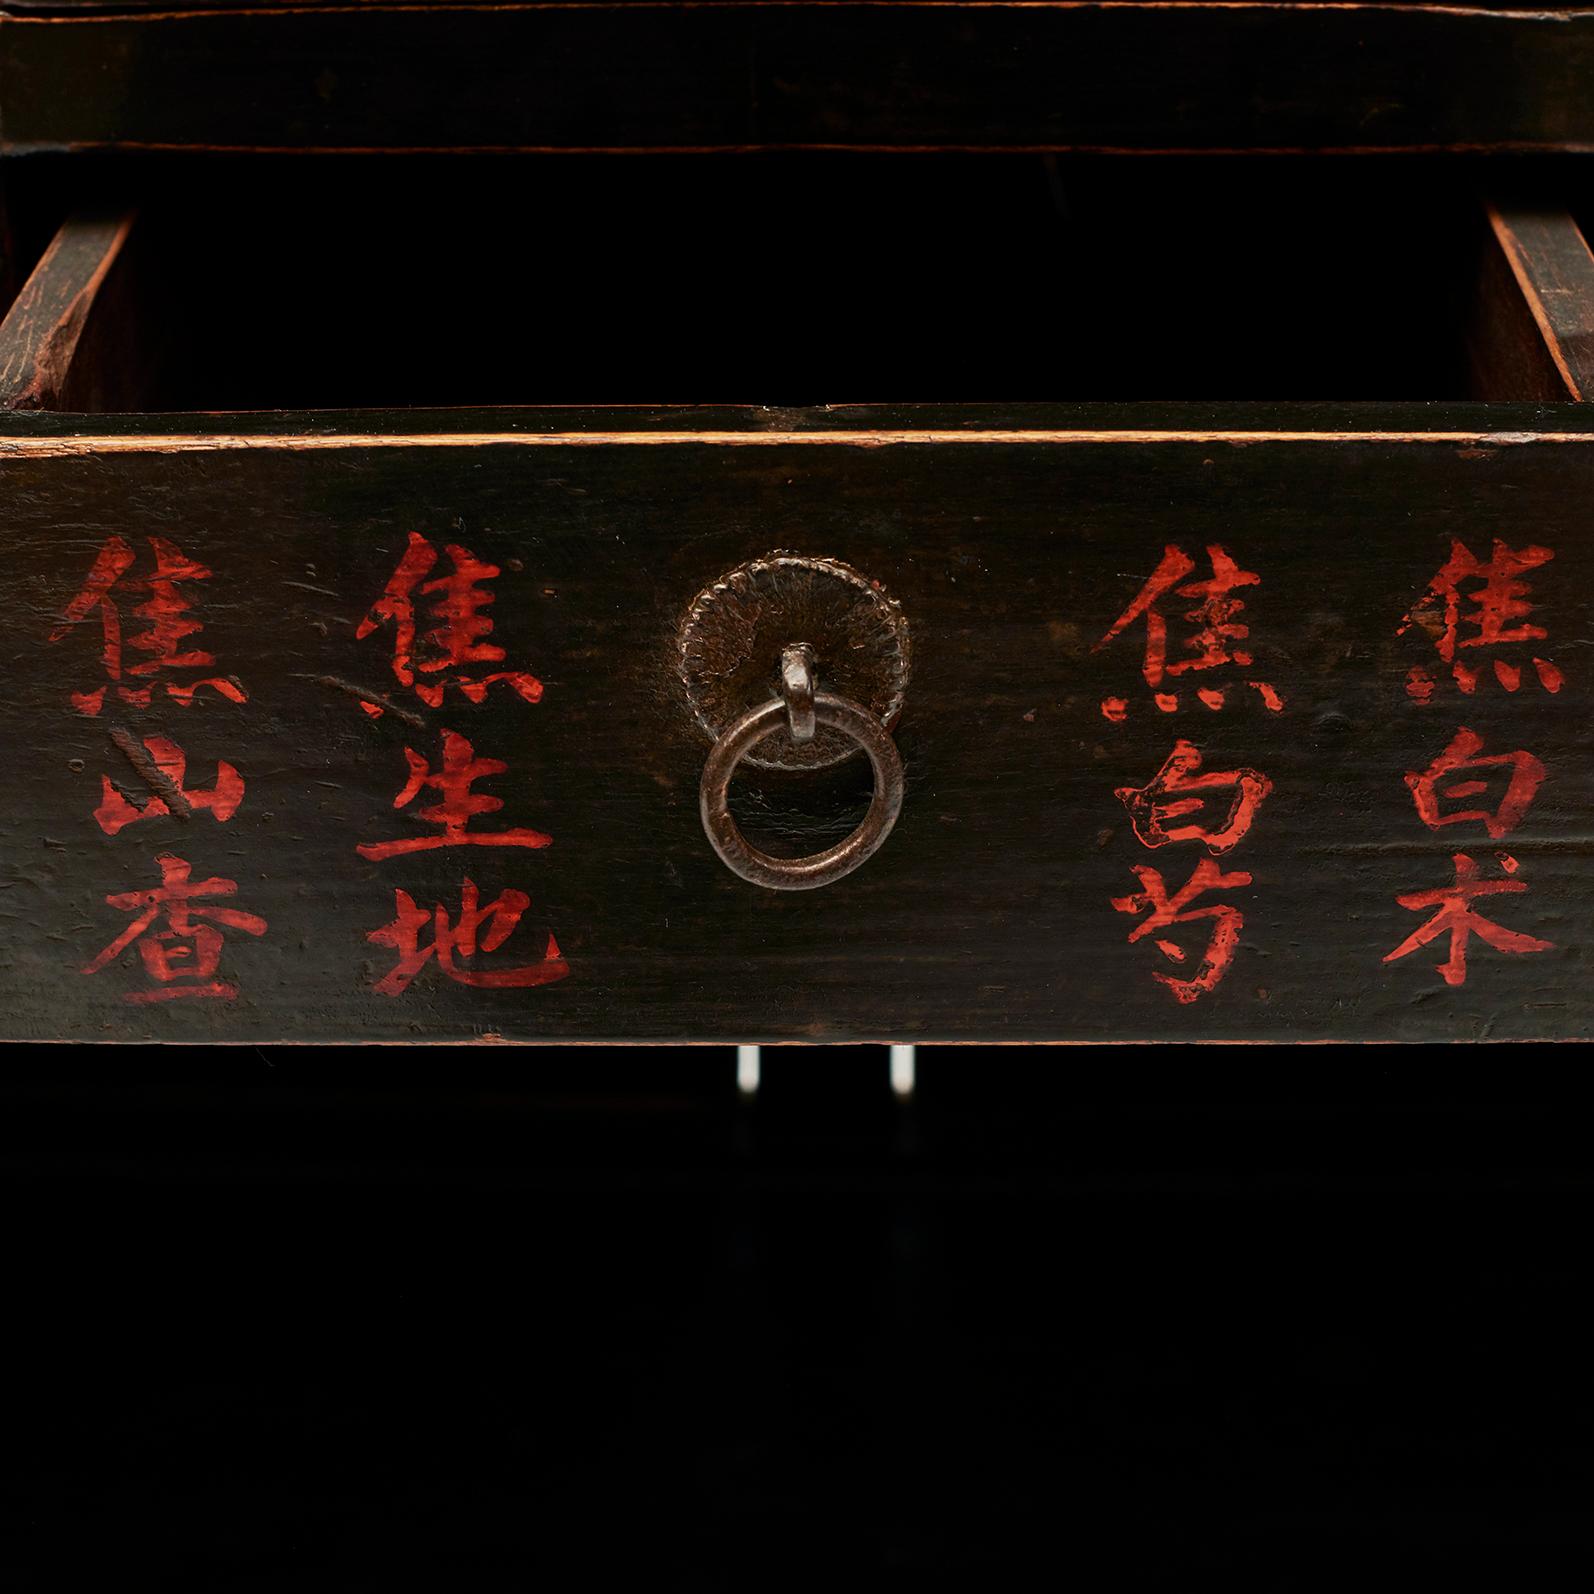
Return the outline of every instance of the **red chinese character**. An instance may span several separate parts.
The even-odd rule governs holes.
[[[501,567],[483,562],[461,545],[447,544],[444,550],[454,566],[452,572],[423,582],[439,560],[437,550],[426,538],[412,531],[404,555],[380,597],[355,632],[358,638],[366,637],[383,624],[392,623],[395,628],[392,668],[396,678],[432,708],[441,706],[447,685],[456,685],[471,703],[482,703],[491,684],[505,682],[527,703],[539,702],[544,690],[540,681],[525,671],[496,671],[483,676],[460,673],[463,666],[503,661],[505,650],[485,640],[493,630],[493,621],[484,611],[496,598],[480,584],[500,575]],[[430,599],[429,609],[434,624],[420,635],[417,658],[416,594]],[[362,706],[375,717],[383,712],[380,706],[366,701]]]
[[[1235,647],[1249,637],[1249,627],[1237,619],[1245,607],[1244,600],[1233,595],[1238,588],[1259,584],[1259,575],[1241,569],[1223,547],[1213,544],[1206,549],[1213,571],[1211,579],[1178,584],[1196,568],[1194,561],[1176,545],[1168,544],[1163,559],[1136,598],[1092,650],[1098,652],[1135,621],[1145,618],[1146,638],[1143,672],[1159,711],[1174,712],[1179,706],[1178,694],[1162,691],[1166,677],[1233,666],[1247,670],[1254,663],[1250,651]],[[1180,654],[1169,662],[1168,617],[1161,605],[1168,596],[1191,600],[1191,606],[1174,615],[1193,629]],[[1270,711],[1283,709],[1284,699],[1265,681],[1248,681]],[[1211,711],[1224,707],[1226,687],[1202,687],[1196,692],[1200,702]],[[1128,708],[1123,698],[1111,697],[1103,700],[1102,713],[1111,720],[1123,720]]]
[[[525,988],[558,981],[570,972],[550,931],[542,960],[515,968],[475,971],[458,966],[455,957],[468,962],[480,952],[495,952],[517,927],[531,900],[525,893],[509,888],[484,907],[478,907],[478,887],[467,878],[463,883],[461,909],[457,926],[451,923],[446,909],[440,904],[431,912],[421,909],[404,890],[395,890],[395,919],[388,925],[367,935],[369,942],[393,948],[401,961],[373,987],[382,994],[395,997],[403,993],[420,970],[434,955],[445,976],[459,984],[482,989]],[[428,925],[433,925],[433,941],[424,947],[419,939]]]
[[[163,883],[153,890],[109,895],[105,902],[121,911],[138,915],[123,933],[80,971],[92,976],[136,942],[147,973],[162,986],[156,990],[124,993],[124,1001],[146,1003],[185,998],[235,999],[237,987],[215,979],[224,938],[215,923],[259,937],[268,928],[265,919],[234,908],[194,905],[195,899],[233,895],[238,888],[234,881],[216,876],[196,883],[190,880],[191,865],[176,856],[162,854],[157,859]],[[153,925],[164,917],[167,928],[151,933]]]
[[[1200,840],[1214,856],[1231,850],[1246,834],[1262,801],[1273,788],[1270,779],[1252,768],[1197,774],[1202,762],[1201,754],[1190,742],[1180,739],[1155,777],[1145,788],[1118,788],[1116,794],[1128,810],[1136,836],[1148,849],[1184,840]],[[1232,792],[1221,822],[1214,828],[1193,817],[1206,809],[1207,793]],[[1166,821],[1192,815],[1190,822],[1170,827]]]
[[[1541,760],[1522,750],[1485,757],[1476,757],[1484,744],[1482,737],[1463,726],[1445,749],[1423,773],[1408,772],[1405,779],[1412,792],[1418,814],[1430,829],[1466,822],[1481,822],[1490,838],[1498,840],[1509,834],[1525,815],[1547,773]],[[1484,794],[1490,789],[1488,780],[1459,780],[1440,790],[1441,781],[1468,770],[1503,769],[1510,766],[1509,780],[1494,810],[1473,806],[1442,815],[1440,801],[1461,801]]]
[[[1127,939],[1133,943],[1160,929],[1205,920],[1213,920],[1210,940],[1194,975],[1184,979],[1154,970],[1153,977],[1166,985],[1179,1002],[1187,1004],[1215,988],[1233,960],[1244,919],[1238,908],[1224,903],[1184,912],[1188,905],[1206,891],[1234,889],[1252,884],[1251,874],[1241,871],[1226,874],[1210,859],[1200,859],[1188,882],[1171,896],[1159,870],[1146,866],[1134,866],[1142,890],[1113,900],[1112,906],[1121,913],[1151,915],[1132,929]],[[1188,955],[1176,942],[1160,936],[1155,944],[1172,963],[1184,964]]]
[[[113,786],[108,776],[102,776],[102,801],[93,815],[105,833],[112,836],[137,821],[171,815],[174,804],[185,817],[195,812],[209,811],[218,822],[228,821],[239,808],[245,793],[244,781],[235,767],[224,761],[218,761],[215,785],[209,790],[188,789],[185,785],[186,755],[176,743],[160,735],[142,739],[149,756],[140,769],[157,793],[140,808]],[[129,737],[128,750],[137,749]]]
[[[361,856],[377,861],[401,854],[463,845],[539,848],[549,845],[552,837],[529,828],[490,833],[466,831],[472,817],[496,811],[504,806],[502,798],[472,793],[470,788],[477,779],[506,772],[508,767],[502,759],[476,759],[470,740],[446,728],[442,733],[443,753],[441,769],[434,773],[424,757],[405,747],[410,776],[393,803],[395,809],[404,808],[429,786],[441,794],[441,801],[418,812],[418,817],[441,828],[441,835],[356,845]]]
[[[1498,925],[1473,912],[1468,904],[1483,896],[1521,893],[1526,890],[1526,883],[1512,878],[1481,880],[1475,860],[1464,854],[1455,854],[1452,859],[1456,877],[1454,886],[1412,893],[1396,898],[1401,906],[1412,911],[1435,909],[1432,917],[1382,960],[1387,963],[1405,956],[1442,935],[1450,935],[1449,956],[1438,968],[1447,985],[1456,986],[1465,983],[1467,944],[1472,933],[1502,952],[1522,954],[1552,949],[1552,943]],[[1514,875],[1518,866],[1514,857],[1498,854],[1505,875]]]
[[[132,679],[146,683],[164,671],[206,669],[216,664],[212,654],[194,649],[179,651],[184,641],[202,629],[202,624],[188,616],[188,601],[179,590],[179,582],[210,579],[212,571],[184,555],[173,542],[155,536],[148,539],[156,564],[148,578],[126,579],[137,558],[132,547],[118,535],[105,542],[86,581],[47,640],[59,643],[74,627],[97,610],[103,636],[102,663],[107,680],[122,701],[142,707],[150,704],[154,684],[132,685]],[[159,683],[170,698],[187,707],[201,687],[210,687],[235,704],[246,701],[245,691],[231,678],[210,677],[187,682],[165,681]],[[114,595],[119,591],[148,594],[147,600],[129,611],[136,619],[147,622],[146,629],[124,640],[123,619]],[[72,705],[87,716],[100,714],[107,686],[71,694]],[[148,656],[129,665],[123,655],[128,648]]]
[[[1534,606],[1526,600],[1531,590],[1524,576],[1555,558],[1552,550],[1537,545],[1515,550],[1496,537],[1489,561],[1479,561],[1461,542],[1452,540],[1451,557],[1404,619],[1396,634],[1402,635],[1415,624],[1432,638],[1437,652],[1464,693],[1474,693],[1482,670],[1458,657],[1462,649],[1487,649],[1545,639],[1547,631],[1526,621]],[[1409,670],[1406,691],[1419,702],[1430,701],[1435,685],[1432,675],[1420,666]],[[1543,688],[1555,694],[1565,682],[1562,672],[1547,659],[1533,655],[1532,663]],[[1518,690],[1522,665],[1501,658],[1489,659],[1497,680],[1508,692]],[[1462,636],[1463,628],[1475,628],[1477,634]],[[1476,612],[1463,614],[1464,605]],[[1480,666],[1483,656],[1473,655]]]

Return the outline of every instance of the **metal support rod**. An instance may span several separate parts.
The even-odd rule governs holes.
[[[761,1048],[757,1045],[737,1045],[737,1081],[739,1093],[746,1099],[756,1095],[759,1089],[761,1072]]]
[[[909,1100],[914,1093],[916,1082],[916,1047],[912,1045],[891,1045],[889,1049],[890,1055],[890,1079],[893,1092],[899,1100]]]

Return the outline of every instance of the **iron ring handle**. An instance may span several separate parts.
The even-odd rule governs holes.
[[[741,758],[762,739],[788,723],[788,705],[778,698],[745,712],[728,727],[715,744],[704,767],[700,790],[700,809],[704,829],[716,853],[735,874],[754,884],[775,890],[809,890],[833,883],[859,867],[884,843],[899,816],[904,796],[904,768],[892,738],[875,715],[849,700],[822,693],[813,696],[814,720],[851,738],[869,757],[874,773],[874,793],[867,813],[857,828],[841,842],[821,852],[793,859],[770,857],[746,841],[730,813],[727,800],[730,781]]]

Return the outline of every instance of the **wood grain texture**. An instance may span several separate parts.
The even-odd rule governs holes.
[[[365,447],[526,447],[720,443],[748,447],[843,442],[858,448],[1031,442],[1260,440],[1490,443],[1501,448],[1529,441],[1581,441],[1594,435],[1594,410],[1565,403],[1188,403],[962,404],[865,404],[804,407],[713,405],[643,405],[261,411],[225,413],[110,414],[14,413],[0,417],[0,454],[35,457],[80,455],[98,450],[142,452],[223,451],[240,446],[304,452]]]
[[[1470,294],[1464,333],[1471,391],[1480,398],[1563,404],[1575,398],[1561,369],[1556,364],[1538,318],[1495,228],[1486,225],[1479,240],[1476,276]]]
[[[154,13],[194,13],[226,9],[238,11],[309,10],[375,10],[404,8],[416,10],[570,9],[629,6],[638,9],[678,7],[689,0],[3,0],[0,14],[71,16],[91,12]],[[1088,5],[1142,6],[1151,9],[1177,9],[1213,3],[1217,0],[869,0],[883,6],[938,3],[950,6],[1048,6],[1058,9]],[[1547,14],[1582,9],[1569,5],[1546,6],[1539,0],[1491,0],[1487,6],[1464,4],[1454,0],[1398,0],[1409,9],[1456,10],[1531,10]],[[750,5],[821,7],[862,3],[862,0],[690,0],[696,6]],[[1330,9],[1356,0],[1243,0],[1243,3],[1267,4],[1297,10]],[[1366,5],[1393,4],[1396,0],[1362,0]]]
[[[1521,374],[1516,383],[1496,385],[1499,397],[1586,400],[1594,395],[1594,255],[1575,219],[1552,207],[1530,208],[1492,203],[1488,208],[1495,276],[1503,288],[1491,296],[1496,345],[1513,336],[1522,350],[1518,362],[1506,361],[1507,370],[1514,364]],[[1507,302],[1514,293],[1519,305],[1515,309]]]
[[[0,600],[9,674],[1,730],[19,757],[0,805],[0,1011],[15,1038],[356,1039],[1457,1039],[1585,1036],[1591,1028],[1588,691],[1578,662],[1594,637],[1594,561],[1582,513],[1594,475],[1594,424],[1581,406],[1362,409],[1356,435],[1334,436],[1356,409],[1293,411],[1291,431],[1166,432],[1191,414],[1145,406],[1138,432],[1112,433],[1121,413],[1007,415],[1028,437],[860,444],[869,423],[903,434],[954,414],[873,413],[741,419],[702,439],[635,410],[588,416],[585,444],[535,431],[554,416],[474,415],[480,445],[432,447],[413,417],[314,417],[322,447],[297,449],[285,419],[4,417],[0,432],[19,443],[225,431],[234,441],[207,451],[15,452],[0,460],[13,572]],[[885,584],[912,624],[916,672],[898,733],[910,787],[897,833],[857,875],[812,896],[781,897],[740,883],[709,852],[695,809],[706,746],[671,667],[684,608],[708,580],[779,545],[841,558]],[[404,697],[433,733],[452,728],[510,768],[483,786],[506,799],[501,821],[549,834],[547,848],[368,860],[355,846],[418,829],[393,803],[420,728],[391,714],[373,720],[332,681],[400,698],[386,635],[355,633],[415,533],[496,564],[493,640],[546,688],[535,705],[501,689],[439,712]],[[205,646],[249,698],[117,710],[122,730],[180,739],[196,786],[229,759],[248,785],[233,818],[148,819],[108,837],[92,819],[102,780],[131,774],[102,721],[73,711],[67,696],[100,680],[98,626],[46,641],[109,536],[170,539],[212,573],[189,587]],[[1146,783],[1178,735],[1197,740],[1212,768],[1256,767],[1274,784],[1234,864],[1253,875],[1234,967],[1210,997],[1181,1006],[1152,977],[1159,957],[1112,907],[1141,863],[1179,865],[1139,846],[1114,791]],[[1502,750],[1529,750],[1549,773],[1509,847],[1527,892],[1497,901],[1499,918],[1554,945],[1530,957],[1474,946],[1468,982],[1447,987],[1434,970],[1444,948],[1382,962],[1418,922],[1396,896],[1446,884],[1458,833],[1423,828],[1406,784],[1465,725]],[[1286,698],[1279,714],[1244,692],[1222,711],[1149,707],[1135,637],[1096,646],[1172,543],[1200,552],[1217,542],[1261,578],[1245,595],[1256,665]],[[1566,684],[1408,697],[1407,670],[1434,658],[1429,637],[1399,627],[1458,541],[1484,555],[1495,538],[1556,553],[1532,578],[1532,600]],[[237,887],[236,906],[268,921],[263,935],[229,934],[224,959],[237,1001],[128,1005],[139,962],[77,973],[127,922],[106,898],[152,885],[155,856],[168,848]],[[393,954],[368,939],[394,916],[395,889],[457,907],[465,864],[486,899],[513,887],[532,899],[511,956],[555,934],[569,977],[531,990],[469,990],[427,967],[400,998],[375,992]],[[866,790],[845,770],[833,779],[742,783],[739,817],[751,833],[802,848],[853,822]],[[1100,712],[1113,692],[1131,700],[1121,724]],[[372,448],[370,440],[390,424],[415,440]]]
[[[571,149],[931,148],[1081,150],[1415,150],[1445,148],[1549,150],[1594,149],[1594,12],[1503,7],[1257,4],[722,4],[698,5],[346,5],[137,9],[15,8],[0,18],[0,146],[13,151],[110,147],[260,149]]]
[[[134,317],[123,314],[127,247],[135,220],[129,212],[115,207],[83,210],[70,218],[56,234],[0,324],[0,408],[98,410],[125,398],[136,383],[136,359],[131,350],[140,330]]]

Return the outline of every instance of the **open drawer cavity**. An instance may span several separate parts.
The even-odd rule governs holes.
[[[1594,389],[1594,260],[1571,214],[1539,204],[1480,198],[1472,175],[1350,163],[1066,160],[1049,157],[812,157],[249,162],[218,185],[203,167],[128,173],[115,201],[83,203],[61,227],[0,325],[0,407],[140,412],[575,404],[817,404],[1130,400],[1578,400]]]

